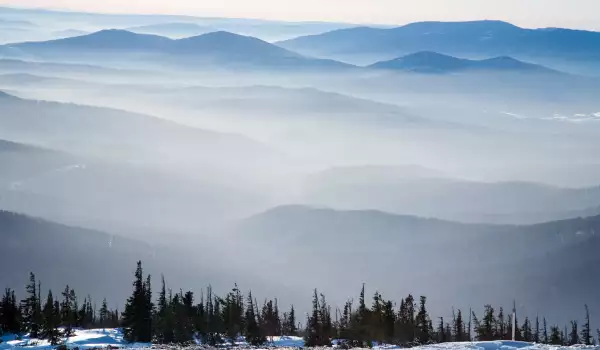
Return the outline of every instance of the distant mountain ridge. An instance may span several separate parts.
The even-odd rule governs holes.
[[[521,315],[535,317],[535,311],[552,305],[551,319],[561,319],[572,310],[587,302],[594,309],[600,309],[600,304],[594,296],[600,291],[600,284],[577,271],[586,266],[597,274],[599,258],[595,252],[600,246],[600,216],[563,220],[528,226],[468,224],[367,210],[345,211],[294,205],[278,207],[242,221],[232,230],[232,236],[244,242],[240,247],[262,257],[264,263],[254,262],[255,269],[267,269],[268,262],[281,256],[282,247],[294,247],[285,251],[285,268],[294,270],[299,283],[317,280],[331,291],[350,287],[356,278],[378,290],[394,293],[413,291],[427,295],[432,302],[430,307],[440,313],[449,312],[444,306],[443,300],[452,300],[457,308],[480,307],[490,298],[511,306],[515,294],[529,308]]]
[[[156,60],[163,62],[207,63],[221,65],[246,65],[274,68],[311,68],[350,69],[354,66],[335,61],[310,58],[290,51],[257,38],[219,31],[182,39],[172,39],[155,35],[139,34],[124,30],[110,29],[76,37],[39,42],[27,42],[0,46],[0,53],[8,56],[15,55],[19,58],[31,56],[42,59],[70,61],[98,61],[104,55],[112,61],[123,59],[130,55],[140,60]]]
[[[600,32],[556,28],[530,29],[521,28],[506,22],[498,21],[473,21],[469,22],[420,22],[390,29],[363,27],[336,30],[324,34],[301,37],[276,43],[282,47],[312,56],[334,58],[338,56],[358,54],[371,54],[383,57],[393,57],[423,51],[432,51],[444,54],[471,57],[509,56],[518,58],[527,57],[545,57],[568,58],[586,60],[597,60],[600,56]]]
[[[473,60],[458,58],[429,51],[423,51],[388,61],[378,62],[368,67],[372,68],[413,72],[422,73],[449,73],[463,71],[501,71],[551,73],[557,73],[559,72],[540,65],[526,63],[508,56],[504,56],[480,60]]]

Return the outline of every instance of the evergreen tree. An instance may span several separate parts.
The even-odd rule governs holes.
[[[63,327],[63,336],[67,337],[71,337],[73,334],[73,327],[75,326],[76,320],[77,309],[76,308],[76,299],[75,292],[67,285],[62,293],[63,299],[60,305],[61,313],[61,324]]]
[[[305,345],[309,347],[322,346],[330,344],[330,340],[325,338],[323,330],[323,316],[322,314],[323,310],[319,300],[318,291],[315,289],[314,291],[312,313],[308,318],[307,323],[305,338]]]
[[[254,346],[260,346],[266,342],[266,338],[261,333],[257,320],[255,312],[255,308],[253,298],[250,291],[247,298],[246,307],[245,318],[244,323],[246,328],[245,333],[246,339],[248,343]]]
[[[546,318],[543,318],[543,329],[542,342],[545,344],[549,344],[550,342],[550,340],[547,329],[547,325]]]
[[[101,308],[99,312],[99,326],[103,329],[107,327],[109,320],[109,312],[106,298],[104,298],[102,304]]]
[[[540,343],[540,329],[539,316],[536,316],[535,329],[534,328],[533,338],[533,342],[538,343]]]
[[[576,345],[580,343],[577,321],[571,321],[571,331],[569,335],[569,345]]]
[[[500,307],[496,321],[496,325],[495,338],[498,339],[508,339],[507,336],[505,319],[504,318],[504,312],[502,307]]]
[[[243,332],[243,320],[244,316],[243,299],[236,284],[230,293],[226,296],[224,306],[222,312],[226,333],[233,346],[235,343],[235,339]]]
[[[563,345],[563,342],[560,330],[559,330],[558,326],[552,326],[550,329],[550,333],[549,344],[556,345]]]
[[[40,304],[41,306],[35,275],[30,272],[30,283],[26,286],[26,290],[28,297],[21,302],[23,323],[24,330],[29,332],[31,338],[35,338],[39,337],[42,320],[42,315]]]
[[[369,336],[369,318],[370,310],[366,307],[365,296],[365,284],[363,283],[359,297],[359,303],[355,322],[353,322],[353,331],[354,337],[357,342],[361,346],[367,346],[370,341]]]
[[[467,340],[470,341],[472,340],[472,317],[473,313],[471,307],[469,310],[469,317],[467,329]]]
[[[125,309],[123,316],[124,336],[127,341],[134,342],[151,342],[152,338],[152,318],[153,304],[151,298],[151,292],[150,277],[149,274],[145,282],[143,279],[143,270],[141,261],[138,261],[133,284],[133,292],[126,302]]]
[[[467,340],[464,333],[464,329],[465,327],[464,322],[462,316],[461,310],[459,308],[457,315],[454,319],[453,332],[454,341],[461,342]]]
[[[439,322],[437,330],[438,343],[444,343],[448,341],[447,337],[446,339],[445,325],[443,317],[439,317]]]
[[[2,332],[16,334],[21,334],[21,311],[17,303],[14,290],[7,288],[4,294],[0,303],[0,335]]]
[[[320,301],[319,306],[320,304],[319,317],[319,322],[321,326],[321,337],[322,341],[321,346],[331,346],[331,338],[333,334],[333,326],[331,316],[331,311],[330,307],[327,303],[324,294],[320,293]]]
[[[426,309],[426,297],[421,295],[420,299],[420,303],[419,310],[416,317],[416,324],[418,335],[418,340],[420,344],[427,344],[432,340],[431,333],[430,319]]]
[[[589,309],[587,303],[585,306],[586,317],[585,315],[585,322],[582,327],[581,336],[581,341],[586,345],[592,345],[592,339],[590,322]]]
[[[452,331],[451,327],[449,323],[446,323],[445,334],[444,338],[445,338],[447,342],[451,342],[452,340]]]
[[[285,335],[293,336],[297,336],[297,328],[296,321],[295,310],[293,305],[291,305],[290,312],[289,310],[287,321],[287,333],[289,333]]]
[[[530,321],[529,321],[528,317],[526,317],[522,327],[522,340],[526,342],[530,342],[533,341],[533,333],[531,327]]]
[[[174,325],[172,305],[172,296],[167,301],[166,282],[163,275],[161,278],[161,288],[157,304],[156,325],[156,335],[158,343],[169,344],[174,342]]]
[[[473,317],[475,325],[475,332],[477,335],[477,339],[481,341],[485,341],[494,340],[495,334],[495,330],[497,322],[494,313],[494,309],[490,304],[485,306],[484,316],[481,322],[480,322],[473,313]]]
[[[395,335],[395,331],[396,317],[394,310],[393,301],[389,300],[384,303],[383,319],[384,325],[384,341],[388,343],[393,343]]]
[[[55,308],[55,302],[51,291],[49,291],[43,310],[43,324],[41,330],[41,335],[49,341],[51,345],[55,346],[59,344],[61,339],[61,335],[58,329],[60,322],[60,314],[58,308]]]

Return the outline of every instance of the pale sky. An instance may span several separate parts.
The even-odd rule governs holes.
[[[375,23],[398,24],[423,20],[452,20],[501,19],[526,27],[536,27],[559,26],[600,30],[600,0],[0,0],[0,4],[24,7],[33,7],[56,8],[96,12],[125,13],[160,13],[207,16],[263,18],[264,19],[334,21],[358,23]]]

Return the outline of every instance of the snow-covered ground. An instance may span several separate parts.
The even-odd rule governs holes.
[[[121,348],[139,348],[150,347],[152,344],[144,343],[129,344],[124,341],[122,332],[117,329],[93,329],[89,330],[76,330],[74,335],[64,340],[67,347],[72,349],[76,348],[83,349],[116,347]],[[0,350],[6,350],[22,348],[35,350],[48,349],[52,348],[47,340],[34,339],[24,336],[20,339],[15,339],[14,335],[3,336],[0,345]]]
[[[574,346],[568,347],[507,341],[492,341],[488,342],[462,342],[438,344],[416,347],[411,349],[418,350],[539,350],[600,350],[600,346]],[[67,347],[71,349],[78,348],[82,350],[97,348],[150,348],[153,344],[145,343],[128,344],[124,341],[122,332],[117,329],[94,329],[90,330],[75,330],[75,334],[66,340]],[[0,345],[0,350],[26,349],[31,350],[47,350],[51,348],[50,344],[45,340],[31,339],[25,336],[18,340],[13,336],[3,336]],[[264,349],[289,348],[303,348],[304,342],[301,337],[293,337],[283,336],[269,338],[269,343],[260,348]],[[399,349],[400,347],[393,345],[380,344],[374,346],[374,349],[382,350]],[[247,348],[248,344],[241,338],[236,341],[236,346]],[[185,349],[180,346],[176,349]]]
[[[585,346],[581,345],[568,347],[564,346],[555,346],[540,344],[536,344],[524,342],[504,341],[492,341],[488,342],[462,342],[438,344],[412,348],[416,350],[513,350],[517,349],[524,350],[574,350],[593,349],[598,350],[600,347],[594,346]]]

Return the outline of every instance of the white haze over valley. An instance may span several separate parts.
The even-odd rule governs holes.
[[[370,291],[379,290],[389,295],[426,294],[434,315],[450,317],[449,302],[458,308],[480,310],[486,302],[510,305],[515,298],[523,312],[532,316],[543,309],[552,321],[562,322],[585,303],[599,313],[597,278],[577,277],[581,266],[593,266],[591,273],[598,272],[598,216],[600,212],[600,50],[600,33],[521,28],[500,21],[419,23],[402,27],[356,28],[349,24],[148,15],[116,15],[0,8],[0,209],[98,233],[142,243],[131,249],[144,256],[154,277],[163,273],[178,286],[197,289],[211,282],[217,291],[227,291],[236,282],[260,296],[285,295],[283,303],[301,304],[316,286],[337,306],[365,281]],[[49,268],[39,268],[40,279],[61,286],[66,282]],[[27,275],[7,274],[1,285],[23,286]],[[127,282],[130,268],[108,262],[103,271],[119,270]],[[119,301],[130,291],[104,289]],[[116,246],[103,238],[88,246]],[[89,290],[82,278],[78,290]],[[189,269],[177,268],[185,260]],[[415,271],[415,260],[424,260]]]

